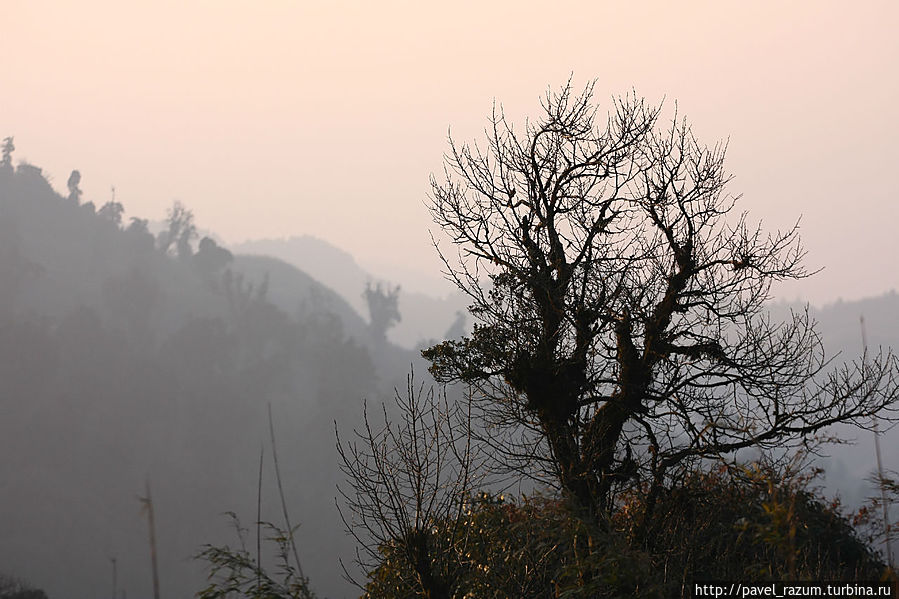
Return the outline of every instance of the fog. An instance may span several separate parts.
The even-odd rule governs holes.
[[[339,476],[334,432],[359,426],[363,398],[376,405],[402,386],[411,366],[425,379],[421,348],[471,329],[466,300],[443,276],[432,238],[441,239],[425,208],[431,173],[441,173],[448,132],[461,142],[480,138],[495,101],[518,124],[537,113],[542,94],[570,79],[579,87],[596,78],[599,104],[631,90],[690,120],[700,140],[728,142],[729,191],[742,196],[739,206],[768,229],[799,223],[813,277],[775,288],[775,314],[810,302],[828,350],[846,360],[862,353],[859,320],[864,315],[870,347],[899,347],[897,196],[899,78],[895,76],[899,7],[894,3],[765,2],[742,6],[713,3],[570,3],[539,7],[508,2],[431,7],[418,3],[183,2],[0,2],[5,56],[0,62],[0,139],[14,135],[15,151],[0,171],[0,573],[20,577],[54,597],[82,598],[111,595],[114,558],[117,591],[133,598],[151,595],[146,519],[140,499],[150,484],[155,510],[163,596],[188,598],[205,584],[205,565],[193,558],[205,544],[235,543],[227,510],[249,525],[256,519],[260,451],[263,455],[263,520],[281,522],[267,410],[272,409],[285,492],[304,567],[319,597],[352,597],[360,592],[343,579],[340,559],[352,570],[353,545],[334,506]],[[837,448],[827,460],[826,490],[857,506],[871,492],[865,480],[874,466],[871,435],[860,433],[857,445]],[[378,329],[364,294],[367,287],[386,293],[397,287],[398,320]],[[198,233],[181,244],[167,219],[176,204],[186,208]],[[899,437],[884,435],[886,466],[895,469]]]

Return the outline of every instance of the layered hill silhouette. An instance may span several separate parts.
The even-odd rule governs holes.
[[[191,559],[204,543],[235,543],[222,512],[234,510],[250,525],[255,519],[260,453],[262,458],[262,519],[279,523],[267,414],[272,409],[285,488],[306,573],[321,597],[355,596],[354,589],[342,581],[338,557],[351,564],[353,548],[333,507],[338,474],[333,423],[346,432],[359,422],[362,397],[376,403],[402,384],[411,362],[423,379],[424,367],[412,347],[428,339],[461,334],[462,297],[435,298],[400,292],[401,322],[387,332],[388,343],[372,335],[363,293],[366,284],[378,282],[345,252],[310,236],[246,244],[226,250],[209,238],[197,239],[188,210],[174,205],[168,227],[155,236],[145,220],[130,217],[120,203],[96,206],[78,190],[80,175],[70,177],[66,196],[54,190],[38,167],[0,162],[0,531],[0,574],[22,577],[54,597],[87,598],[110,590],[112,558],[116,560],[118,587],[133,597],[148,595],[151,588],[146,524],[139,499],[149,481],[155,506],[163,595],[190,596],[204,583],[203,565]],[[879,297],[810,309],[829,351],[849,360],[862,355],[860,317],[864,315],[869,349],[899,345],[899,296],[892,292]],[[875,467],[870,434],[859,433],[857,446],[835,448],[825,484],[853,504],[871,491],[864,479]],[[899,469],[891,457],[899,454],[895,433],[883,436],[887,468]],[[803,305],[774,304],[774,317]]]
[[[210,239],[193,239],[188,210],[173,206],[172,216],[183,221],[155,237],[141,218],[125,219],[124,206],[112,203],[97,207],[81,195],[73,175],[67,196],[54,191],[37,166],[0,164],[0,529],[0,574],[21,577],[55,597],[88,598],[109,590],[112,558],[116,560],[118,588],[139,597],[151,589],[146,523],[138,498],[150,483],[155,506],[162,590],[167,596],[190,596],[204,584],[204,565],[192,559],[203,544],[235,541],[223,512],[233,510],[254,522],[260,450],[264,452],[263,518],[279,524],[266,407],[272,406],[285,490],[298,531],[301,556],[319,594],[336,597],[353,594],[342,578],[338,557],[351,563],[352,548],[333,505],[338,475],[333,424],[349,431],[359,419],[363,397],[375,402],[389,394],[417,356],[390,344],[374,347],[367,324],[339,295],[296,268],[272,257],[234,256]]]
[[[397,306],[403,319],[388,331],[388,339],[399,345],[409,348],[420,346],[436,339],[442,339],[444,335],[457,322],[459,313],[464,313],[468,304],[467,298],[459,292],[454,292],[438,297],[405,289],[403,281],[388,281],[362,268],[351,254],[309,234],[281,239],[269,239],[248,241],[231,247],[235,253],[276,257],[300,269],[337,292],[361,315],[368,319],[368,307],[362,295],[367,284],[390,283],[401,285]]]

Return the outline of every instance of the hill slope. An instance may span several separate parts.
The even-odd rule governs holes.
[[[324,241],[309,235],[280,239],[255,240],[232,246],[232,250],[239,253],[277,257],[308,273],[340,294],[358,314],[368,317],[368,308],[363,298],[364,287],[370,283],[383,282],[382,278],[364,270],[350,254]],[[465,312],[468,302],[461,293],[454,292],[444,297],[435,297],[401,288],[398,305],[402,320],[388,331],[388,338],[394,343],[406,348],[413,348],[430,340],[441,339],[454,323],[459,312]],[[403,285],[404,281],[391,281],[391,283]]]
[[[350,564],[352,548],[332,504],[338,475],[332,427],[353,428],[363,396],[376,400],[388,392],[375,374],[362,320],[337,295],[295,268],[274,259],[231,256],[208,242],[163,253],[143,221],[121,222],[122,207],[100,207],[55,193],[38,168],[0,166],[0,530],[0,573],[23,577],[55,597],[88,598],[108,590],[111,558],[117,559],[119,588],[136,597],[150,593],[146,524],[136,498],[150,482],[155,506],[163,594],[190,597],[205,582],[203,565],[190,559],[204,543],[234,542],[222,511],[233,510],[253,521],[260,448],[265,447],[262,518],[279,523],[266,412],[269,404],[275,416],[284,485],[294,522],[301,524],[299,551],[317,592],[331,598],[353,594],[340,575],[339,556]]]

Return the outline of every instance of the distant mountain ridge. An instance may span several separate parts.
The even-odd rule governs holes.
[[[899,294],[892,290],[878,296],[848,301],[841,300],[819,307],[808,305],[809,316],[815,320],[827,355],[837,363],[861,360],[863,347],[861,318],[863,318],[868,350],[871,354],[892,349],[899,354]],[[872,431],[856,430],[843,427],[839,432],[850,437],[853,444],[830,446],[821,462],[825,467],[825,480],[827,492],[841,496],[846,505],[856,507],[874,492],[866,479],[874,473],[876,467]],[[899,472],[899,429],[884,423],[881,427],[881,445],[885,469]],[[786,317],[790,311],[804,311],[808,306],[796,302],[775,302],[770,305],[771,316],[776,319]]]
[[[266,280],[268,286],[266,298],[289,315],[302,319],[311,314],[331,313],[338,317],[342,323],[346,334],[362,343],[366,342],[368,338],[367,324],[342,296],[303,270],[281,259],[265,255],[256,255],[236,254],[232,265],[234,270],[244,274],[248,279],[259,284]]]
[[[367,308],[362,297],[365,282],[373,280],[372,276],[359,266],[351,254],[323,240],[311,235],[301,235],[282,239],[267,239],[248,241],[238,244],[232,244],[228,246],[235,254],[256,255],[263,255],[277,258],[307,273],[317,280],[322,282],[342,296],[359,315],[366,315]]]
[[[109,557],[118,557],[120,584],[130,589],[147,588],[145,526],[134,497],[151,477],[159,511],[161,558],[167,594],[186,597],[202,584],[202,567],[187,558],[203,543],[230,539],[224,523],[216,514],[227,509],[253,514],[260,440],[266,439],[265,405],[271,403],[277,419],[288,496],[306,542],[299,550],[321,596],[346,596],[336,557],[351,559],[352,548],[333,509],[333,488],[338,479],[332,423],[351,431],[363,396],[376,403],[394,386],[399,386],[416,354],[385,343],[376,347],[369,334],[362,291],[373,278],[350,254],[312,236],[237,245],[228,265],[207,266],[197,249],[180,256],[161,251],[151,231],[121,220],[121,213],[56,193],[38,167],[0,165],[0,531],[0,565],[57,595],[85,599],[107,584]],[[840,361],[859,357],[862,349],[860,317],[864,317],[869,349],[899,345],[899,295],[892,291],[881,296],[809,308],[830,356],[842,350]],[[390,339],[410,347],[422,340],[441,339],[465,303],[463,296],[445,298],[400,294],[401,324],[389,332]],[[855,507],[871,490],[865,479],[874,469],[872,434],[861,430],[856,446],[836,446],[827,465],[827,487]],[[899,471],[899,437],[894,429],[882,437],[885,468]],[[774,318],[806,306],[776,302],[771,307]],[[273,500],[263,518],[277,519]]]
[[[388,339],[408,349],[433,340],[440,340],[457,319],[457,313],[465,311],[468,303],[465,296],[457,292],[441,298],[407,290],[403,287],[404,281],[388,281],[363,269],[351,254],[323,240],[309,234],[279,239],[266,239],[249,241],[229,246],[237,254],[266,255],[278,258],[300,269],[337,292],[364,318],[368,319],[368,309],[363,298],[363,292],[367,283],[387,282],[400,285],[399,308],[402,319],[396,326],[388,331]]]

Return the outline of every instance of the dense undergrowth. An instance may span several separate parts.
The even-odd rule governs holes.
[[[367,599],[552,597],[557,598],[616,597],[689,597],[694,581],[712,580],[775,581],[782,580],[887,580],[893,577],[873,542],[878,523],[865,508],[851,518],[837,500],[826,500],[812,484],[816,471],[779,470],[770,464],[721,465],[688,473],[663,490],[649,516],[644,491],[638,487],[620,496],[610,521],[598,524],[583,521],[568,502],[553,492],[515,496],[482,492],[472,497],[459,519],[433,522],[424,539],[407,539],[380,547],[381,563],[367,575],[361,595]],[[307,599],[313,597],[308,580],[299,576],[291,563],[286,533],[273,528],[279,559],[271,572],[258,568],[241,535],[239,548],[209,547],[199,556],[211,565],[210,585],[197,596],[207,599],[229,596]],[[407,548],[424,546],[427,564],[412,563]],[[423,585],[422,566],[429,580]]]

